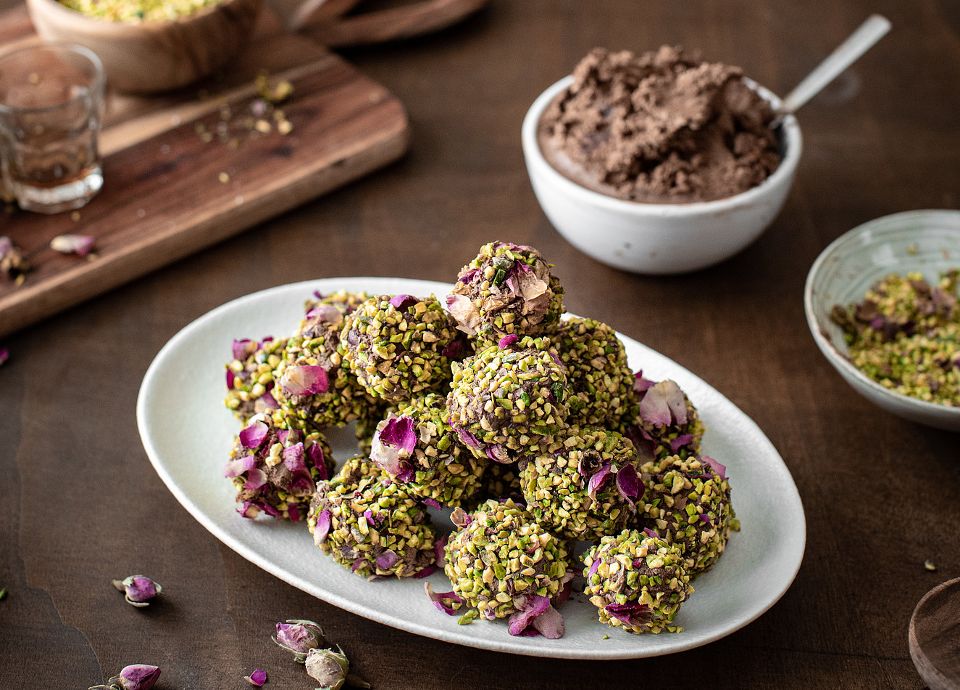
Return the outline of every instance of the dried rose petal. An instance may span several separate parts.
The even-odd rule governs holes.
[[[607,480],[611,472],[611,464],[606,462],[592,475],[588,483],[588,495],[594,500],[598,491],[600,490]]]
[[[419,301],[416,297],[406,294],[397,294],[389,300],[390,305],[396,309],[401,311],[406,309]]]
[[[641,604],[637,602],[621,604],[612,603],[605,606],[604,610],[613,617],[627,624],[632,625],[644,614],[649,611],[649,607],[645,604]]]
[[[95,242],[95,238],[89,235],[69,234],[63,234],[55,237],[51,240],[50,245],[51,249],[64,254],[73,254],[83,257],[89,255],[94,248]]]
[[[251,685],[258,687],[262,687],[267,682],[268,678],[267,672],[261,668],[256,668],[249,676],[245,676],[244,679],[246,681]]]
[[[9,360],[10,356],[10,352],[8,348],[4,347],[0,347],[0,367],[4,364]]]
[[[255,468],[256,466],[256,457],[253,455],[249,455],[234,459],[228,461],[225,469],[224,476],[228,478],[232,478],[237,477]]]
[[[254,490],[258,489],[267,483],[268,479],[264,471],[256,468],[247,471],[247,479],[243,486],[244,489],[249,490]]]
[[[383,428],[376,432],[373,439],[370,457],[372,461],[402,482],[408,481],[413,478],[413,471],[407,460],[412,454],[417,442],[417,436],[414,426],[413,417],[401,416],[388,419]]]
[[[600,559],[598,558],[592,562],[588,572],[588,577],[596,573],[599,567],[600,563]]]
[[[329,389],[329,379],[326,369],[318,365],[291,366],[285,370],[281,376],[279,384],[288,394],[296,396],[326,393]]]
[[[320,479],[324,480],[329,478],[329,473],[327,468],[323,449],[319,443],[315,443],[309,448],[308,453],[312,466],[317,469]]]
[[[619,494],[625,499],[632,504],[638,497],[640,492],[640,482],[635,468],[632,464],[627,464],[619,469],[616,475],[616,484]]]
[[[269,433],[269,428],[266,423],[258,420],[242,430],[239,434],[240,441],[243,447],[249,449],[258,449]]]
[[[136,607],[145,607],[149,605],[149,602],[161,593],[162,589],[161,585],[150,578],[142,575],[133,575],[121,580],[113,580],[112,583],[115,588],[125,593],[125,601],[129,604]]]
[[[243,501],[241,505],[237,507],[237,512],[243,517],[249,519],[253,519],[257,517],[261,511],[259,505],[251,501]]]
[[[502,445],[498,444],[488,446],[485,450],[485,453],[488,458],[496,462],[503,464],[509,464],[511,460],[509,453]]]
[[[463,295],[450,294],[445,299],[445,303],[447,311],[454,319],[457,323],[459,329],[468,335],[472,336],[476,333],[481,321],[480,313],[469,298]]]
[[[499,349],[506,349],[512,346],[519,340],[519,336],[516,334],[508,334],[499,339],[498,344]]]
[[[687,424],[687,414],[685,397],[681,389],[674,381],[668,379],[659,382],[648,389],[640,402],[639,411],[641,419],[655,426],[666,426],[674,422],[679,425]]]
[[[690,445],[694,440],[694,436],[691,434],[681,434],[670,441],[671,451],[675,453],[681,449]]]
[[[388,570],[394,566],[399,561],[399,557],[393,550],[386,550],[377,557],[375,561],[377,568],[384,570]]]
[[[644,528],[642,530],[646,536],[653,538],[659,538],[658,532],[650,528]]]
[[[436,563],[439,565],[443,564],[444,560],[445,549],[450,535],[445,534],[435,540],[434,548]]]
[[[480,448],[482,444],[477,437],[467,430],[453,425],[454,432],[455,430],[461,442],[471,448]]]
[[[440,503],[436,499],[430,498],[422,499],[422,503],[432,508],[437,509],[441,509],[442,507]]]
[[[718,476],[721,480],[725,480],[727,478],[726,473],[726,466],[722,464],[715,459],[709,456],[703,455],[700,459],[710,467]]]
[[[462,604],[464,600],[453,591],[447,592],[434,592],[430,582],[425,582],[424,587],[426,593],[437,609],[451,616],[456,614],[458,607],[454,607],[453,604]]]
[[[416,579],[422,579],[431,575],[437,571],[438,567],[432,564],[427,566],[412,576]]]
[[[242,339],[235,339],[232,341],[231,350],[234,360],[244,360],[257,349],[257,344],[249,339],[244,338]],[[251,343],[253,343],[253,347],[251,347]]]
[[[508,622],[508,630],[509,634],[516,636],[528,628],[532,622],[534,618],[544,613],[550,605],[548,597],[535,595],[528,600],[526,608],[511,615]]]
[[[318,516],[314,534],[315,542],[319,544],[325,540],[330,530],[332,515],[330,509],[324,509]]]
[[[644,378],[642,370],[635,372],[634,392],[643,393],[650,389],[655,383],[654,381]]]

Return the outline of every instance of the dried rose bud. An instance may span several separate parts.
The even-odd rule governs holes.
[[[305,664],[307,675],[319,682],[324,690],[340,690],[345,684],[349,670],[349,660],[338,645],[336,652],[332,649],[310,649],[306,659]]]
[[[141,575],[133,575],[121,580],[113,580],[112,583],[115,588],[125,593],[125,601],[129,604],[136,607],[144,607],[149,606],[150,601],[161,593],[162,589],[160,584],[145,576]]]
[[[321,646],[325,641],[322,629],[314,621],[294,619],[285,622],[276,624],[276,634],[272,638],[276,644],[293,653],[295,660],[299,663],[304,663],[307,657],[308,652]]]
[[[154,686],[160,675],[160,667],[143,664],[135,664],[124,667],[118,675],[109,679],[106,684],[92,686],[87,690],[148,690]]]

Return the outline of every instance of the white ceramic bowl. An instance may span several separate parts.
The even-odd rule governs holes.
[[[869,287],[890,273],[921,272],[927,280],[936,280],[941,272],[960,266],[960,211],[922,210],[895,214],[870,221],[848,232],[829,245],[819,256],[810,270],[805,286],[804,305],[808,325],[818,346],[831,364],[856,391],[878,406],[898,416],[941,429],[960,431],[960,408],[926,402],[891,391],[866,376],[849,361],[841,329],[830,320],[830,312],[835,304],[846,305],[861,301]]]
[[[787,117],[783,125],[783,159],[775,172],[760,185],[743,193],[716,201],[682,204],[653,204],[621,200],[581,186],[558,172],[546,159],[540,149],[537,132],[542,114],[553,99],[572,82],[569,75],[552,85],[537,98],[525,116],[521,133],[524,156],[535,195],[551,223],[574,246],[599,261],[620,269],[645,274],[665,274],[687,272],[715,264],[737,253],[758,238],[780,211],[790,190],[801,154],[803,140],[795,117]],[[749,84],[776,109],[781,99],[748,79]]]

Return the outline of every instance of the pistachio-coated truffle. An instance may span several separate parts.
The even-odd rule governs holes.
[[[407,295],[373,297],[363,302],[346,319],[340,335],[340,350],[350,369],[370,395],[390,403],[405,401],[417,394],[440,388],[450,377],[450,365],[452,360],[464,352],[462,337],[452,320],[433,296],[423,299]]]
[[[566,367],[571,393],[569,400],[571,423],[617,429],[622,424],[622,420],[636,416],[637,401],[633,391],[634,375],[627,363],[627,358],[623,345],[612,328],[604,323],[591,319],[573,317],[560,323],[551,336],[561,360]]]
[[[640,524],[655,530],[659,535],[678,546],[685,560],[686,571],[691,577],[710,568],[724,551],[731,530],[740,530],[730,500],[730,486],[726,476],[726,468],[714,459],[707,456],[682,458],[677,455],[645,463],[642,468],[642,478],[645,488]]]
[[[598,609],[600,622],[634,633],[682,632],[682,628],[672,623],[681,605],[694,591],[684,567],[683,558],[678,548],[664,539],[635,530],[625,530],[618,534],[603,537],[598,545],[593,546],[584,556],[586,585],[583,592]]]
[[[640,459],[632,442],[618,432],[592,427],[572,427],[558,436],[545,452],[521,462],[521,485],[528,510],[533,517],[556,533],[572,539],[594,540],[621,530],[636,513],[636,501],[643,494],[639,477]]]
[[[504,618],[527,609],[533,597],[553,598],[560,592],[566,580],[568,558],[567,547],[539,523],[524,509],[508,499],[502,502],[490,500],[482,504],[474,514],[459,516],[460,527],[451,534],[445,549],[445,572],[453,584],[453,590],[467,607],[474,608],[486,619]]]
[[[363,416],[374,403],[343,362],[339,350],[339,335],[345,316],[347,307],[338,301],[331,304],[323,298],[310,307],[300,324],[296,333],[287,343],[282,361],[275,370],[276,384],[274,396],[280,407],[273,413],[278,422],[297,427],[311,426],[318,427],[342,426]]]
[[[674,455],[685,457],[699,454],[704,430],[698,411],[676,382],[668,379],[655,383],[643,377],[639,371],[636,375],[634,388],[638,402],[637,413],[632,426],[628,427],[627,432],[639,450],[647,459],[668,457]]]
[[[445,399],[442,395],[431,393],[400,405],[397,410],[379,423],[372,444],[371,459],[394,479],[417,496],[447,506],[458,506],[477,492],[486,462],[478,459],[461,446],[456,434],[446,420]]]
[[[565,371],[547,338],[529,338],[518,339],[514,336],[486,348],[454,367],[454,375],[447,401],[450,422],[462,441],[476,457],[507,463],[515,462],[521,454],[537,453],[550,436],[560,431],[566,425],[568,389]]]
[[[436,563],[435,545],[437,534],[423,505],[399,484],[391,481],[388,476],[367,460],[358,457],[349,459],[333,479],[319,483],[310,507],[308,526],[318,547],[343,566],[362,577],[392,576],[403,577],[413,576]]]
[[[227,364],[226,373],[227,394],[224,403],[240,420],[245,421],[255,414],[271,411],[278,406],[272,393],[275,386],[275,371],[281,362],[283,353],[287,343],[286,339],[276,340],[271,337],[258,341],[246,339],[234,340],[232,348],[233,359]]]
[[[558,320],[563,311],[563,290],[558,279],[550,273],[551,265],[546,262],[537,250],[528,246],[494,241],[481,247],[479,255],[460,271],[457,282],[446,300],[447,307],[463,332],[476,337],[481,344],[491,344],[510,334],[535,336],[547,332]]]
[[[328,444],[319,431],[307,432],[276,427],[268,415],[255,415],[237,437],[224,473],[232,482],[237,491],[238,512],[245,517],[252,518],[262,512],[270,516],[293,521],[304,519],[318,481],[328,479],[334,468],[334,461]]]

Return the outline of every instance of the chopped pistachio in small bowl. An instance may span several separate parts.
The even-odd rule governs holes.
[[[865,223],[837,239],[822,252],[808,274],[804,298],[806,316],[813,338],[829,362],[857,392],[887,411],[912,421],[947,430],[960,431],[960,345],[955,336],[960,330],[960,305],[957,300],[957,284],[950,272],[960,268],[960,211],[923,210],[894,214]]]

